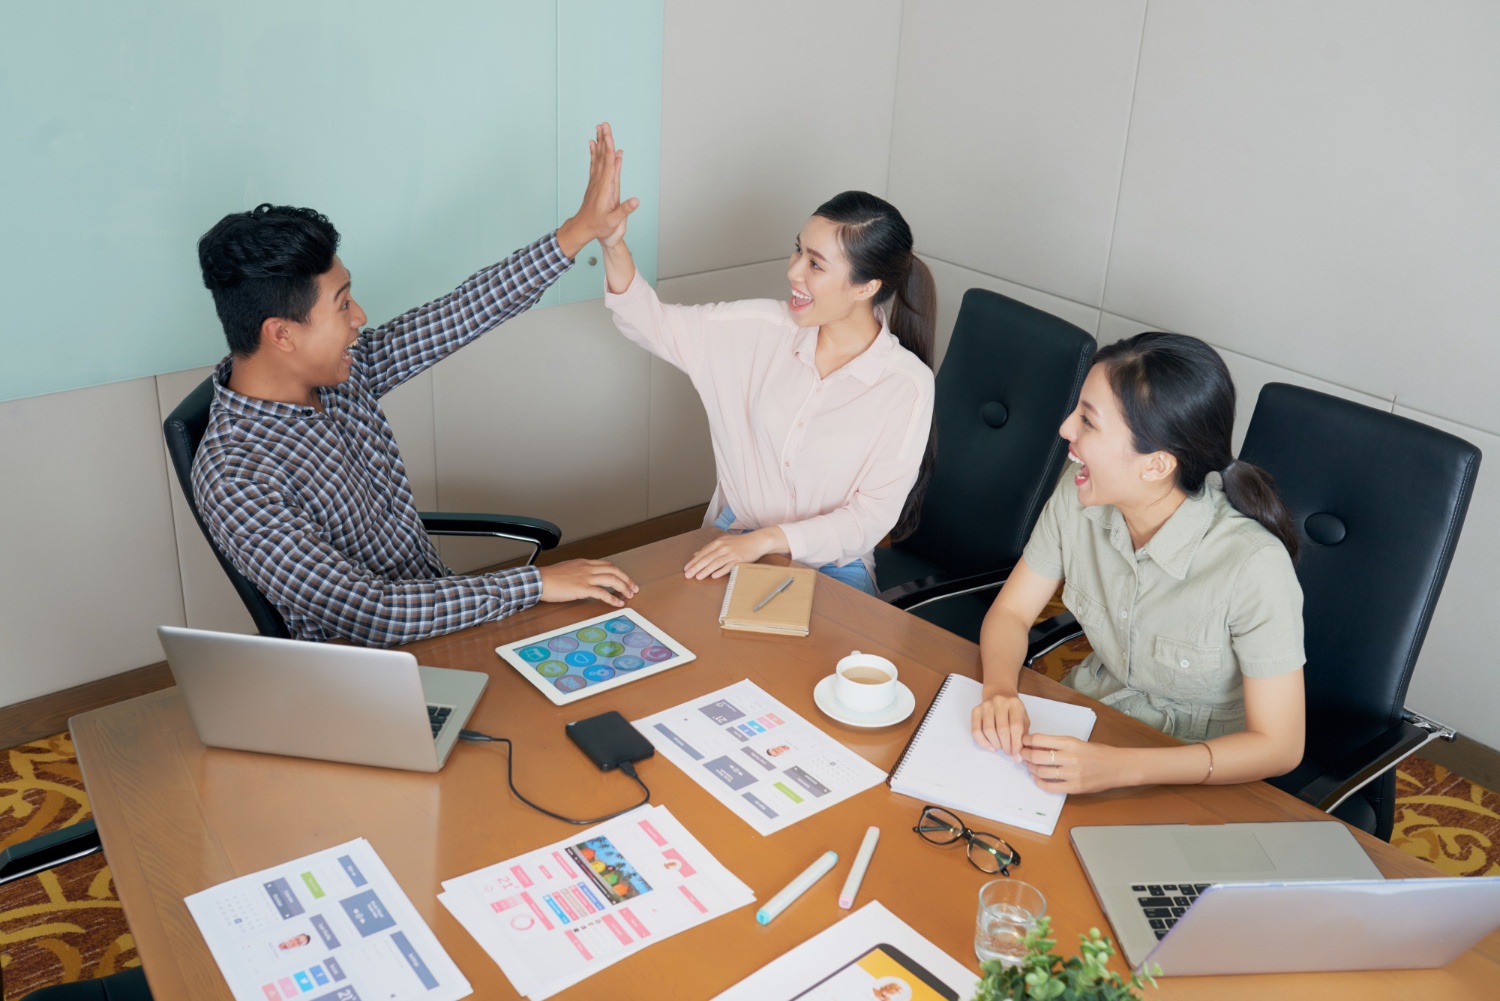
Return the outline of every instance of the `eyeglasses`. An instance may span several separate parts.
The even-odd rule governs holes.
[[[1020,853],[1002,839],[991,833],[972,831],[958,815],[938,807],[929,805],[924,807],[918,825],[912,829],[931,844],[948,845],[962,839],[967,840],[967,856],[970,863],[985,873],[1009,875],[1009,867],[1022,863]]]

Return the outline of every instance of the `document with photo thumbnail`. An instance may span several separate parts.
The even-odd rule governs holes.
[[[366,839],[357,840],[223,883],[185,898],[186,903],[236,1001],[407,1001],[456,1001],[472,994],[472,989]]]
[[[792,711],[748,679],[633,723],[662,754],[763,835],[769,835],[881,782],[885,773]]]
[[[720,863],[662,806],[644,807],[524,855],[445,881],[439,899],[501,968],[519,994],[539,1001],[658,941],[752,902],[754,892]]]

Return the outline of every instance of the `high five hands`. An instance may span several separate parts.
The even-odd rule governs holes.
[[[597,239],[607,248],[619,243],[625,234],[627,217],[640,205],[636,197],[622,202],[620,198],[620,179],[624,152],[615,149],[611,128],[607,122],[596,125],[596,137],[589,142],[590,160],[589,178],[579,211],[558,227],[557,238],[561,249],[566,256],[573,258],[591,241]]]

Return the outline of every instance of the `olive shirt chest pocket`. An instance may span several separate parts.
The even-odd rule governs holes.
[[[1154,639],[1150,669],[1155,675],[1151,688],[1189,701],[1220,702],[1227,696],[1236,672],[1228,663],[1223,646],[1198,644],[1158,634]]]

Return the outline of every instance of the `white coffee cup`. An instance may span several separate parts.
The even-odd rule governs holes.
[[[896,684],[898,673],[896,666],[886,658],[854,651],[836,664],[834,678],[834,694],[837,701],[844,707],[854,712],[871,713],[885,709],[894,703],[897,695]]]

